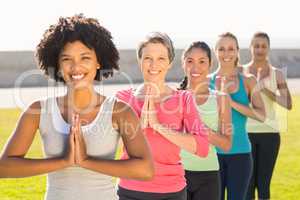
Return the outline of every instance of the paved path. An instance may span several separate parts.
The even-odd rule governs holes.
[[[28,105],[30,103],[37,99],[53,96],[65,93],[66,89],[63,87],[58,88],[50,87],[39,87],[37,88],[16,88],[0,89],[0,108],[13,108],[17,107],[23,109],[25,109]],[[117,90],[125,89],[131,87],[137,87],[138,84],[131,85],[127,84],[112,84],[96,87],[96,89],[101,93],[108,96],[114,94]],[[300,79],[289,79],[288,84],[292,94],[296,94],[300,95]],[[176,87],[175,82],[170,84]]]

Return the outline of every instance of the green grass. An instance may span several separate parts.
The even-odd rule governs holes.
[[[279,155],[273,176],[271,190],[272,200],[299,200],[300,196],[300,120],[300,96],[293,96],[293,110],[286,115],[282,117],[281,122],[287,122],[287,126],[281,134],[281,146]],[[38,200],[42,199],[45,191],[46,183],[46,176],[36,176],[36,177],[17,179],[0,179],[0,200]],[[20,111],[16,109],[0,109],[0,149],[2,149],[9,136],[13,130],[18,119]],[[42,149],[38,133],[30,149],[28,157],[42,157]]]

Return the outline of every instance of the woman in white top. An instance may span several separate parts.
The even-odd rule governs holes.
[[[279,125],[276,116],[276,103],[291,111],[292,105],[291,96],[283,73],[278,69],[270,64],[268,57],[270,49],[270,40],[268,35],[263,32],[256,32],[253,37],[250,46],[252,58],[251,62],[245,66],[244,71],[250,73],[256,77],[258,82],[257,91],[259,89],[263,100],[266,112],[266,119],[263,123],[252,119],[249,119],[247,126],[249,132],[249,136],[252,146],[252,154],[254,162],[253,175],[249,187],[247,198],[248,200],[255,199],[255,190],[257,187],[258,193],[258,199],[270,199],[270,187],[271,179],[278,153],[280,144]]]
[[[41,69],[52,78],[63,81],[67,87],[67,93],[63,96],[56,97],[34,102],[22,115],[15,130],[5,147],[0,162],[0,178],[18,178],[44,174],[48,174],[47,188],[45,199],[50,200],[94,200],[98,199],[107,200],[113,200],[117,199],[111,176],[133,179],[148,180],[152,178],[154,171],[149,149],[140,127],[138,118],[130,107],[112,97],[106,97],[95,91],[93,85],[94,81],[99,81],[104,77],[113,76],[113,69],[118,69],[119,54],[112,40],[110,32],[100,25],[96,19],[87,18],[82,15],[77,15],[70,17],[60,18],[58,23],[51,26],[45,33],[37,48],[37,58]],[[24,158],[28,151],[38,129],[40,130],[46,158],[38,159]],[[118,141],[121,137],[130,158],[124,160],[113,160],[117,147]]]

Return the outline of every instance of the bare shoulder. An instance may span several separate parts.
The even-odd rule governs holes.
[[[245,73],[247,71],[245,67],[241,65],[239,66],[237,66],[237,71],[240,73]]]
[[[256,77],[253,75],[249,73],[243,73],[242,75],[244,78],[244,84],[246,88],[246,90],[248,94],[251,93],[252,90],[256,87],[257,81]]]
[[[256,84],[257,81],[255,76],[253,74],[247,73],[243,73],[242,76],[244,77],[245,81],[248,85],[251,84]]]
[[[281,69],[277,68],[278,67],[271,66],[271,69],[275,72],[276,78],[277,80],[281,82],[285,80],[286,79],[284,75],[284,74]]]
[[[113,110],[112,116],[113,122],[114,124],[118,124],[122,121],[130,121],[134,120],[137,116],[133,109],[130,106],[130,105],[121,100],[117,99],[116,99]]]
[[[23,113],[23,115],[26,115],[34,117],[39,117],[41,112],[41,102],[39,101],[35,101],[29,105],[25,110]]]
[[[132,110],[130,106],[128,104],[121,100],[117,99],[116,98],[113,110],[113,113],[116,115],[123,115],[127,113],[127,112],[131,112]]]
[[[39,99],[38,101],[34,101],[33,104],[32,102],[28,108],[33,109],[35,109],[40,110],[41,108],[41,102]]]

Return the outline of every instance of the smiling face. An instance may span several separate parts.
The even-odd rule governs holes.
[[[188,77],[189,82],[194,83],[198,83],[205,79],[209,73],[210,65],[210,61],[208,56],[206,52],[200,48],[192,48],[186,55],[183,61],[183,68],[187,77]]]
[[[238,58],[238,47],[236,42],[235,39],[234,39],[230,37],[221,37],[217,43],[215,51],[217,59],[221,67],[232,66],[236,66]]]
[[[85,86],[93,84],[94,79],[96,75],[97,69],[100,68],[100,64],[98,62],[96,54],[94,50],[90,49],[81,42],[79,41],[73,41],[75,42],[70,42],[65,45],[59,56],[59,67],[61,72],[63,76],[64,81],[69,85],[74,86],[80,83],[80,85],[84,84]]]
[[[252,39],[251,46],[250,48],[252,56],[255,61],[265,61],[267,59],[269,51],[269,44],[267,38],[261,37],[256,37]]]
[[[167,73],[171,66],[170,60],[169,59],[168,50],[163,44],[159,43],[147,43],[144,48],[143,46],[141,58],[140,57],[139,62],[144,79],[145,82],[163,82],[165,79]]]

